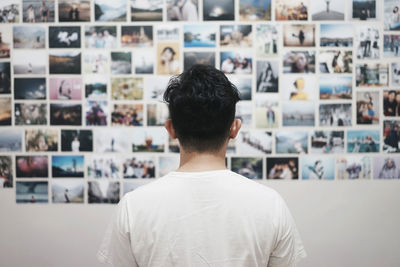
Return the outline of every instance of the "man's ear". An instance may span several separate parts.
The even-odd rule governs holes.
[[[229,137],[232,139],[234,139],[237,135],[241,127],[242,123],[242,121],[240,119],[236,118],[233,122],[230,128],[230,132]]]
[[[167,119],[164,125],[165,127],[172,139],[176,139],[177,137],[175,131],[175,129],[173,127],[172,121],[171,119]]]

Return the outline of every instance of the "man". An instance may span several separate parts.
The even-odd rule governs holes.
[[[166,121],[165,126],[171,137],[178,138],[180,146],[180,165],[178,169],[155,181],[125,195],[118,205],[117,212],[113,218],[98,255],[99,260],[110,263],[114,266],[160,266],[164,267],[213,266],[239,267],[262,266],[294,266],[298,260],[306,255],[291,215],[283,199],[273,190],[226,169],[225,162],[225,154],[229,140],[235,138],[241,126],[241,121],[235,118],[235,106],[239,99],[238,91],[221,71],[209,66],[195,65],[177,77],[171,79],[163,98],[168,104],[171,118]]]

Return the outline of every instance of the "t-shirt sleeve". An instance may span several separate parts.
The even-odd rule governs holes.
[[[269,258],[268,267],[294,267],[300,259],[305,258],[307,254],[306,253],[299,234],[297,229],[293,218],[286,204],[280,196],[277,206],[278,212],[277,229],[277,236],[275,244]]]
[[[100,262],[108,264],[112,266],[125,267],[136,267],[138,266],[132,251],[131,246],[129,228],[129,219],[127,207],[127,200],[125,196],[119,203],[112,219],[108,226],[101,245],[99,250],[97,254],[97,258]]]

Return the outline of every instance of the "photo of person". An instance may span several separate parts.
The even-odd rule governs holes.
[[[313,100],[316,98],[316,87],[315,89],[316,80],[315,76],[309,76],[290,76],[283,80],[282,85],[283,90],[281,96],[285,100],[306,100],[304,101]]]
[[[91,10],[91,1],[89,0],[58,0],[58,10],[59,22],[90,22],[91,14],[90,16]]]
[[[298,163],[298,158],[296,157],[267,157],[266,161],[267,171],[267,179],[284,180],[288,180],[297,179],[299,178],[298,171],[299,168]]]
[[[75,178],[83,178],[84,176],[84,156],[80,155],[70,155],[66,156],[62,155],[53,155],[51,160],[52,164],[52,177],[55,178],[68,178],[66,177]]]
[[[82,108],[81,104],[55,104],[51,103],[50,106],[50,125],[68,125],[81,126],[82,124]]]
[[[220,70],[226,74],[251,74],[252,72],[252,59],[250,53],[244,51],[236,52],[238,51],[234,52],[220,52],[220,65]]]
[[[198,9],[198,0],[168,0],[166,1],[167,9],[167,20],[170,21],[197,21],[199,20]]]
[[[111,98],[114,100],[139,100],[143,99],[143,92],[144,84],[143,79],[142,77],[139,77],[135,78],[111,78]]]
[[[20,1],[18,0],[3,0],[0,4],[0,23],[16,23],[20,22],[20,18],[19,5]]]
[[[319,114],[320,126],[341,126],[339,127],[348,126],[352,126],[352,107],[351,103],[347,103],[349,104],[320,104],[319,109]]]
[[[376,153],[380,151],[380,135],[378,130],[347,130],[347,153]]]
[[[39,203],[48,203],[48,182],[42,181],[17,181],[16,184],[16,202],[17,204],[22,203],[28,203],[32,204]]]
[[[271,20],[271,0],[263,0],[259,1],[247,0],[240,0],[239,5],[239,20],[244,21],[264,21]]]
[[[353,69],[353,58],[352,51],[330,50],[326,51],[320,51],[319,58],[319,65],[320,73],[352,73]]]
[[[0,95],[3,94],[10,94],[11,92],[11,83],[12,85],[11,77],[10,66],[10,62],[0,62]]]
[[[400,43],[400,35],[384,34],[383,51],[383,57],[385,58],[389,58],[400,57],[399,49]]]
[[[379,59],[380,55],[379,51],[380,51],[379,28],[371,26],[357,26],[356,29],[357,50],[356,54],[358,59]]]
[[[120,168],[121,162],[119,157],[115,155],[92,155],[87,158],[86,165],[88,178],[99,178],[116,179],[120,179]]]
[[[223,47],[252,47],[252,41],[253,37],[252,30],[252,25],[220,25],[220,46]]]
[[[335,161],[333,157],[308,156],[301,157],[301,166],[302,174],[301,176],[303,180],[334,180],[335,176]]]
[[[109,204],[116,204],[119,202],[120,198],[120,182],[114,182],[107,180],[99,180],[97,181],[89,181],[88,184],[88,203],[90,204],[94,203]]]
[[[113,107],[114,108],[111,114],[111,124],[114,126],[143,126],[143,104],[114,104]]]
[[[131,135],[131,130],[126,128],[117,128],[98,128],[94,130],[95,144],[95,152],[100,153],[108,152],[119,153],[127,153],[131,152],[131,142],[126,137]]]
[[[344,152],[344,131],[314,131],[311,136],[311,153],[321,154],[342,153]]]
[[[353,42],[354,30],[352,24],[320,24],[320,47],[353,47]]]
[[[46,98],[46,79],[44,78],[15,78],[14,81],[15,86],[14,87],[14,99],[17,100],[45,100]]]
[[[123,178],[155,178],[156,176],[156,169],[155,162],[156,158],[151,156],[140,156],[138,157],[130,157],[126,158],[123,162]]]
[[[356,156],[350,155],[352,156],[342,156],[337,158],[336,161],[337,179],[371,179],[371,164],[370,157],[364,156]]]
[[[80,78],[75,78],[69,77],[61,78],[57,77],[57,78],[52,77],[49,79],[50,93],[50,100],[81,100],[82,98],[82,79]]]
[[[127,19],[127,10],[126,8],[127,4],[127,0],[114,0],[111,2],[107,0],[94,0],[94,11],[95,21],[116,22],[122,21],[126,21]]]
[[[48,156],[16,156],[16,177],[19,178],[33,178],[31,177],[40,178],[48,178],[49,174],[48,169]]]
[[[400,6],[397,0],[384,0],[384,30],[387,31],[385,30],[399,31],[400,29],[400,12],[399,8]]]
[[[179,49],[180,51],[180,47],[179,43],[158,43],[157,50],[157,74],[179,74],[180,72],[180,54]]]
[[[400,116],[400,90],[384,90],[383,93],[383,105],[384,115],[387,116]]]
[[[369,63],[362,64],[356,64],[356,86],[364,87],[371,86],[378,87],[385,86],[389,86],[389,65],[384,63],[375,63],[377,64]],[[397,73],[397,68],[396,71]]]
[[[12,113],[11,98],[0,98],[0,126],[11,126],[12,122]]]
[[[58,149],[58,129],[25,129],[25,152],[36,152],[57,151]]]
[[[85,47],[88,48],[97,48],[106,49],[117,48],[117,30],[116,26],[85,26]]]
[[[19,129],[7,128],[3,128],[0,132],[0,152],[21,152],[22,150],[22,131]]]
[[[12,157],[10,156],[0,156],[0,188],[12,188],[13,186],[13,170]]]
[[[241,131],[238,136],[236,142],[236,146],[238,154],[253,155],[258,155],[271,154],[272,152],[273,141],[272,132],[268,132],[261,130],[255,130],[251,131]]]
[[[162,128],[146,128],[148,129],[141,128],[137,128],[135,135],[131,135],[132,147],[132,152],[164,152],[167,139],[166,131]]]
[[[328,20],[344,20],[344,14],[345,0],[321,0],[319,1],[310,1],[310,10],[311,16],[313,21]]]
[[[14,121],[15,125],[47,125],[47,104],[25,103],[15,103],[14,114]]]
[[[280,21],[281,20],[308,20],[308,8],[309,4],[307,0],[276,0],[275,3],[275,16],[276,20]]]
[[[315,52],[313,51],[288,51],[290,52],[286,52],[283,56],[283,73],[315,73]]]
[[[92,152],[93,150],[93,134],[92,130],[61,130],[61,151],[70,152]]]
[[[328,76],[319,76],[319,91],[321,100],[338,99],[352,99],[352,76],[339,76],[335,75],[335,76],[330,75]]]
[[[288,102],[282,102],[282,126],[315,126],[315,105],[313,102],[303,101],[292,101]]]
[[[64,26],[60,27],[56,26],[50,26],[49,29],[49,48],[80,48],[81,46],[81,30],[80,26]]]
[[[208,65],[215,67],[215,52],[184,52],[184,70],[190,69],[193,65],[197,64]]]
[[[315,45],[315,24],[284,24],[283,27],[283,43],[285,47],[314,47]]]
[[[85,111],[86,125],[89,126],[106,126],[107,124],[107,118],[108,110],[107,101],[97,101],[89,100],[86,102]]]
[[[138,21],[162,21],[163,19],[163,1],[161,0],[130,0],[131,18],[131,22]]]
[[[392,63],[391,66],[392,74],[391,72],[392,77],[391,78],[391,82],[392,86],[400,86],[400,63],[399,63],[395,62],[397,63]]]
[[[121,26],[121,46],[124,47],[152,47],[153,45],[153,26]]]
[[[93,75],[91,76],[85,76],[85,82],[84,80],[85,88],[85,98],[88,99],[94,99],[92,100],[101,99],[107,99],[107,90],[108,78],[105,76],[97,75]]]
[[[111,52],[111,62],[110,66],[111,70],[111,74],[131,74],[132,72],[132,53],[130,52]]]
[[[153,50],[142,49],[140,53],[136,53],[134,56],[134,61],[133,65],[135,66],[135,73],[138,74],[153,74],[154,72],[155,55]]]
[[[235,76],[231,76],[227,78],[231,81],[231,83],[235,85],[239,92],[241,101],[242,100],[251,100],[252,98],[252,79],[250,78],[240,78]]]
[[[13,36],[14,48],[19,49],[19,48],[24,49],[40,49],[45,48],[46,36],[46,28],[41,26],[13,26]]]
[[[54,0],[23,0],[23,22],[34,23],[41,23],[54,22],[54,16],[55,10],[54,12],[55,5]]]
[[[180,27],[179,27],[175,24],[163,24],[165,23],[156,25],[157,40],[160,42],[165,42],[163,41],[170,42],[176,42],[180,40]],[[184,25],[184,29],[191,26],[196,27],[196,25]],[[213,26],[210,28],[215,28],[215,26]],[[186,40],[184,34],[184,41]],[[209,27],[211,26],[209,24],[208,27]],[[201,26],[200,23],[199,26]]]
[[[372,0],[352,0],[352,5],[349,6],[350,15],[349,17],[353,19],[356,19],[362,21],[374,19],[379,19],[380,1]]]
[[[52,203],[84,203],[84,181],[74,180],[52,180],[51,184],[52,198]]]
[[[273,95],[269,94],[259,94],[255,97],[256,103],[255,117],[256,123],[256,128],[277,128],[279,125],[279,104],[280,100],[278,95],[274,94]]]
[[[81,74],[81,54],[80,50],[51,50],[49,53],[49,70],[50,74]]]
[[[383,123],[383,142],[384,140],[383,147],[383,152],[390,153],[395,153],[400,152],[400,148],[399,144],[400,140],[400,121],[394,120],[385,120]]]
[[[244,176],[250,179],[262,179],[263,177],[263,158],[259,157],[231,157],[231,170],[234,172]]]
[[[304,154],[308,153],[308,131],[297,131],[283,130],[275,131],[275,147],[276,145],[275,153],[280,154]]]
[[[47,52],[42,50],[31,50],[29,51],[25,50],[13,50],[13,66],[14,74],[19,75],[43,74],[46,74],[47,58]]]
[[[373,178],[376,179],[399,179],[400,177],[400,159],[399,157],[389,156],[378,156],[380,157],[376,157],[372,158],[373,164]]]
[[[6,25],[2,25],[0,29],[0,59],[5,58],[10,58],[10,52],[12,40],[12,35],[13,37],[11,26]]]
[[[380,104],[379,97],[379,92],[377,91],[365,91],[361,92],[357,92],[357,107],[356,105],[357,113],[357,124],[379,124],[379,115],[380,113],[379,108]]]
[[[213,0],[203,0],[203,20],[206,21],[231,21],[235,20],[235,1],[233,0],[219,0],[218,2]]]
[[[104,51],[85,51],[85,53],[83,56],[83,70],[84,74],[107,74],[109,69],[109,53],[108,53]]]
[[[255,43],[256,53],[257,57],[266,57],[273,56],[278,54],[278,47],[280,27],[279,25],[259,24],[257,25],[256,26],[256,32]]]

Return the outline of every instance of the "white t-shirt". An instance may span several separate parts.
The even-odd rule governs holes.
[[[201,172],[172,172],[156,181],[140,187],[124,196],[120,202],[98,253],[98,258],[101,262],[110,263],[114,266],[183,267],[195,266],[230,267],[266,266],[271,267],[291,267],[306,254],[293,219],[284,201],[276,191],[246,178],[229,170],[216,170]]]

